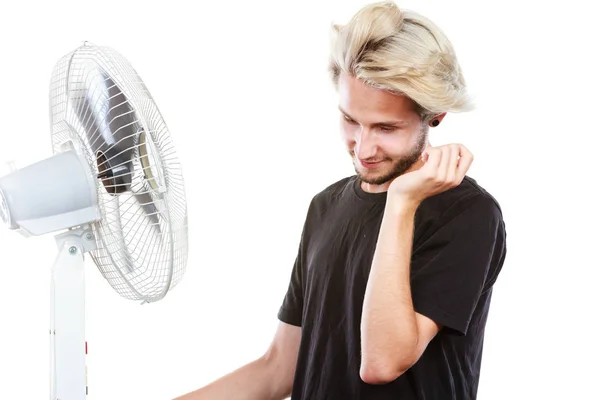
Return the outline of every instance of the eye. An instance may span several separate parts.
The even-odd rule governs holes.
[[[379,129],[384,132],[393,132],[396,128],[397,127],[387,126],[380,126]]]

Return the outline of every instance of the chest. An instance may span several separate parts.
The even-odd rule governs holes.
[[[355,305],[359,307],[362,303],[377,242],[383,213],[383,209],[355,210],[340,207],[329,211],[321,217],[306,244],[305,253],[304,274],[304,293],[308,309],[320,308],[333,309]]]

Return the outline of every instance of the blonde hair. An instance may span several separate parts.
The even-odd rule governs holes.
[[[328,70],[336,88],[341,72],[347,73],[371,86],[409,97],[417,104],[422,119],[427,122],[435,116],[445,112],[462,112],[471,110],[473,106],[466,92],[466,84],[452,45],[446,36],[433,22],[419,14],[408,10],[401,10],[394,2],[389,1],[370,4],[358,11],[346,25],[333,25],[332,41]]]

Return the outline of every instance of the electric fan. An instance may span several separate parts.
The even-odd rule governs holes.
[[[52,268],[50,313],[50,400],[81,400],[87,396],[85,321],[84,255],[88,252],[102,275],[122,298],[148,303],[160,300],[179,283],[185,271],[188,250],[187,235],[187,210],[183,176],[169,131],[150,93],[140,77],[124,57],[112,49],[86,43],[58,60],[52,72],[50,88],[50,117],[52,156],[0,178],[0,218],[11,228],[27,236],[54,233],[59,251]]]

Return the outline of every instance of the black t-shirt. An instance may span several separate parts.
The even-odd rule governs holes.
[[[362,190],[356,175],[338,181],[315,196],[310,203],[288,289],[278,314],[279,320],[303,328],[291,400],[467,400],[476,399],[481,361],[485,326],[492,294],[492,287],[502,267],[506,252],[506,235],[501,210],[495,199],[472,178],[466,177],[460,185],[423,201],[416,212],[411,267],[411,288],[415,311],[429,317],[443,326],[439,334],[432,340],[419,360],[409,370],[392,382],[381,385],[366,384],[360,377],[360,324],[364,296],[386,200],[387,193],[368,193]]]

